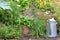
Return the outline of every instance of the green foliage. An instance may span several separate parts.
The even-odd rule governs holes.
[[[29,28],[30,28],[31,31],[29,32],[31,33],[30,36],[32,33],[32,37],[33,35],[36,36],[44,35],[44,19],[42,18],[32,17],[35,19],[31,19],[30,17],[22,15],[22,13],[21,12],[26,10],[29,6],[29,4],[30,0],[19,0],[17,3],[15,0],[5,0],[11,3],[10,4],[11,9],[6,9],[0,8],[0,22],[2,22],[6,25],[3,25],[0,29],[0,38],[16,38],[21,36],[21,30],[19,26],[21,25],[25,25]],[[43,9],[48,10],[52,10],[53,8],[49,6],[51,5],[48,5],[45,7],[44,5]],[[38,9],[39,7],[39,5],[35,2],[33,1],[35,0],[31,0],[32,1],[31,4],[37,7]],[[34,25],[34,29],[32,29],[32,23]],[[17,7],[17,5],[20,5],[20,7]],[[35,3],[36,3],[36,4],[35,5]],[[30,6],[31,6],[31,5],[30,4]]]
[[[12,11],[8,9],[5,10],[1,8],[0,9],[1,14],[0,12],[0,19],[1,17],[0,21],[6,24],[19,24],[20,22],[21,21],[16,22],[16,19],[17,21],[19,17],[17,12],[17,14],[16,14]]]
[[[44,24],[45,22],[43,18],[38,18],[38,17],[34,15],[34,17],[32,18],[34,18],[32,22],[33,24],[33,28],[31,28],[29,34],[28,32],[28,36],[38,36],[36,37],[40,36],[44,36],[45,35],[44,30]]]
[[[31,6],[35,8],[40,9],[39,5],[35,0],[31,0],[30,6]]]
[[[6,1],[11,3],[10,4],[9,7],[10,5],[11,9],[2,9],[4,8],[0,7],[0,22],[4,23],[6,25],[3,25],[0,29],[0,38],[16,38],[21,36],[21,30],[19,26],[21,25],[25,25],[30,28],[32,25],[31,23],[32,19],[30,17],[22,15],[18,7],[17,6],[16,2],[12,1],[13,0],[9,1],[8,0]]]
[[[60,13],[56,13],[55,16],[58,23],[60,24]]]
[[[32,24],[32,21],[33,19],[27,16],[22,16],[21,14],[21,22],[22,20],[21,24],[24,25],[28,26],[27,27],[31,28]]]
[[[43,6],[43,9],[46,11],[50,11],[54,12],[54,7],[52,5],[48,4],[45,6]]]
[[[21,11],[24,11],[29,8],[29,6],[30,0],[21,0],[17,1],[17,4],[21,6],[20,7]]]
[[[20,27],[16,27],[6,26],[4,23],[0,28],[0,38],[19,38],[21,35],[21,28]]]
[[[56,19],[56,20],[60,25],[60,13],[55,13],[54,15]]]
[[[55,3],[54,7],[54,11],[55,11],[54,15],[58,23],[60,23],[60,5],[56,3]]]
[[[17,4],[17,8],[18,6],[20,10],[21,11],[19,12],[24,11],[29,8],[29,6],[30,0],[17,0],[19,1],[15,0],[3,0],[6,1],[11,2],[15,5]],[[15,3],[13,3],[13,2],[14,2]]]
[[[41,19],[35,18],[34,21],[35,28],[35,32],[37,36],[40,35],[44,35],[44,19],[40,18]]]
[[[19,14],[19,9],[17,7],[16,3],[12,1],[11,0],[9,7],[10,5],[11,9],[3,9],[1,6],[0,11],[0,19],[1,17],[0,21],[8,25],[10,24],[14,25],[14,24],[18,25],[16,24],[20,25],[20,21],[16,22],[16,20],[18,20],[20,13]],[[15,9],[16,9],[16,10],[15,11]]]
[[[30,24],[32,20],[30,20],[32,19],[27,16],[25,16],[20,13],[19,14],[19,9],[17,7],[16,3],[13,1],[11,1],[10,4],[11,9],[5,9],[5,10],[2,8],[0,8],[0,13],[1,11],[0,15],[0,19],[1,17],[0,21],[6,24],[7,25],[21,25],[19,24],[25,25],[30,27],[32,25]],[[15,11],[15,9],[16,9],[16,10]]]
[[[0,18],[1,18],[0,21],[8,25],[21,25],[19,24],[25,25],[30,27],[31,25],[31,23],[32,19],[30,17],[19,14],[15,14],[10,10],[5,10],[1,9]]]
[[[17,38],[21,36],[21,28],[19,27],[20,25],[21,20],[20,19],[20,15],[21,15],[17,6],[15,2],[11,1],[9,1],[9,7],[10,5],[11,9],[6,9],[8,8],[4,9],[3,7],[0,7],[0,22],[4,23],[5,24],[1,26],[0,29],[0,38]],[[1,6],[1,5],[0,4],[0,6]]]
[[[35,19],[34,21],[34,25],[33,29],[30,29],[30,33],[29,31],[28,36],[36,36],[36,37],[40,36],[44,36],[45,35],[44,30],[44,19]]]
[[[34,0],[31,0],[31,5],[32,5],[36,8],[42,10],[40,9],[44,9],[46,11],[50,11],[54,12],[54,3],[50,0],[46,0],[46,5],[42,5],[42,7],[39,6],[41,5]]]

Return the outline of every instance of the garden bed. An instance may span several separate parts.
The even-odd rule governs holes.
[[[6,0],[6,2],[10,2],[9,7],[11,7],[11,9],[9,8],[8,10],[7,8],[4,8],[5,7],[5,5],[2,6],[3,3],[5,3],[3,2],[3,3],[0,3],[1,4],[1,7],[0,7],[0,23],[1,25],[0,25],[0,37],[1,39],[0,40],[60,40],[60,36],[57,37],[54,37],[54,38],[48,38],[48,37],[46,37],[45,35],[46,35],[46,27],[47,25],[46,24],[47,19],[49,19],[54,17],[56,20],[58,25],[59,24],[57,27],[58,27],[58,31],[59,31],[58,35],[60,32],[59,30],[60,30],[59,26],[60,26],[60,11],[59,10],[60,10],[59,8],[60,8],[60,6],[58,7],[52,1],[50,5],[50,1],[47,0],[47,1],[42,1],[42,0],[38,2],[38,1],[32,0],[30,1],[30,0],[24,1],[24,0],[21,0],[21,1],[8,1]],[[45,37],[42,37],[42,36],[45,36]],[[35,5],[35,4],[37,4]],[[7,3],[8,4],[8,3]],[[4,7],[3,6],[4,6]],[[8,6],[7,7],[8,7]],[[12,9],[12,10],[11,9]]]

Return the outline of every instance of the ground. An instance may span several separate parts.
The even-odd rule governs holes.
[[[18,40],[60,40],[60,36],[52,38],[41,37],[37,38],[30,38],[24,37]]]

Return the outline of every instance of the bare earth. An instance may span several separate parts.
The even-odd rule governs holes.
[[[49,38],[45,37],[44,39],[44,37],[38,38],[32,38],[24,37],[18,40],[60,40],[60,36],[57,37],[53,38]]]

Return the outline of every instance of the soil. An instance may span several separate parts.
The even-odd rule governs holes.
[[[45,37],[33,38],[24,37],[19,39],[20,40],[60,40],[60,36],[52,38]]]

